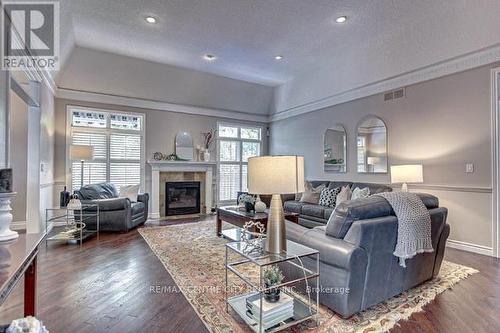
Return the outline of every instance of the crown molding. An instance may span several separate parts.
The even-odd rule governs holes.
[[[490,64],[500,61],[500,44],[497,45],[431,65],[393,77],[365,85],[336,94],[301,105],[284,110],[270,115],[270,122],[277,121],[315,111],[328,107],[399,88],[430,80],[460,72]]]
[[[56,97],[59,98],[98,103],[109,104],[146,109],[175,112],[180,113],[200,115],[239,120],[259,122],[268,122],[268,115],[260,115],[230,110],[208,108],[188,105],[178,104],[130,97],[91,92],[62,88],[56,88]]]

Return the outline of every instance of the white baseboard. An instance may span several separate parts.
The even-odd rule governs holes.
[[[25,221],[15,221],[11,222],[11,226],[10,226],[12,230],[25,230],[27,222]]]
[[[448,247],[465,251],[479,254],[493,257],[493,248],[475,244],[454,240],[449,240],[448,238],[446,245]]]

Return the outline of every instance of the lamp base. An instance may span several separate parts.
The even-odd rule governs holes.
[[[409,192],[407,183],[403,183],[401,188],[401,192]]]
[[[269,211],[268,216],[265,247],[266,251],[271,253],[278,254],[286,251],[286,239],[285,224],[283,207],[281,197],[282,196],[274,194],[272,197]]]

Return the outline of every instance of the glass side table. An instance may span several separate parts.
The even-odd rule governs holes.
[[[82,203],[82,207],[81,210],[75,210],[67,209],[67,207],[56,207],[46,209],[45,219],[46,245],[47,245],[49,241],[58,241],[78,244],[82,246],[83,241],[95,235],[96,235],[99,240],[99,208],[98,204],[90,203]]]
[[[301,296],[296,292],[292,292],[293,286],[299,283],[304,283],[308,286],[309,280],[315,279],[316,286],[320,286],[319,277],[319,252],[303,245],[287,240],[287,251],[280,254],[272,254],[259,249],[257,251],[245,242],[232,242],[226,244],[225,263],[225,288],[226,311],[232,308],[246,323],[254,332],[262,333],[276,332],[313,318],[317,321],[315,325],[319,326],[319,288],[315,288],[315,292],[311,292],[311,288],[307,288],[307,296]],[[297,278],[287,278],[280,284],[272,287],[281,289],[281,295],[286,294],[288,299],[293,298],[293,315],[277,323],[272,324],[263,322],[263,307],[265,292],[271,290],[263,283],[264,270],[276,264],[285,274],[290,270],[298,270]],[[246,293],[229,296],[228,281],[230,272],[235,275],[252,291]],[[258,306],[258,313],[250,315],[247,300],[249,296]],[[309,268],[304,267],[303,262],[304,258],[308,258]],[[230,254],[237,260],[229,262]]]

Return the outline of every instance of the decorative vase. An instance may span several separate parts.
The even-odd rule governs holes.
[[[260,213],[266,212],[265,211],[267,207],[265,203],[261,201],[260,196],[257,196],[257,197],[256,201],[254,205],[255,209],[255,212]]]
[[[246,212],[250,212],[254,210],[255,208],[253,204],[249,202],[245,202],[245,206]]]
[[[266,284],[265,283],[266,288],[270,288],[270,289],[264,292],[265,296],[265,300],[269,302],[270,303],[274,303],[280,300],[280,288],[271,288]]]
[[[204,162],[210,162],[210,152],[207,150],[205,150],[203,154]]]
[[[16,194],[14,191],[9,193],[0,193],[0,241],[7,241],[18,238],[19,236],[17,232],[10,229],[10,225],[12,221],[13,217],[11,213],[12,209],[10,205],[11,204],[11,200]]]
[[[69,202],[70,198],[70,194],[67,190],[67,188],[68,187],[64,186],[64,190],[61,192],[60,193],[60,207],[66,207]]]

